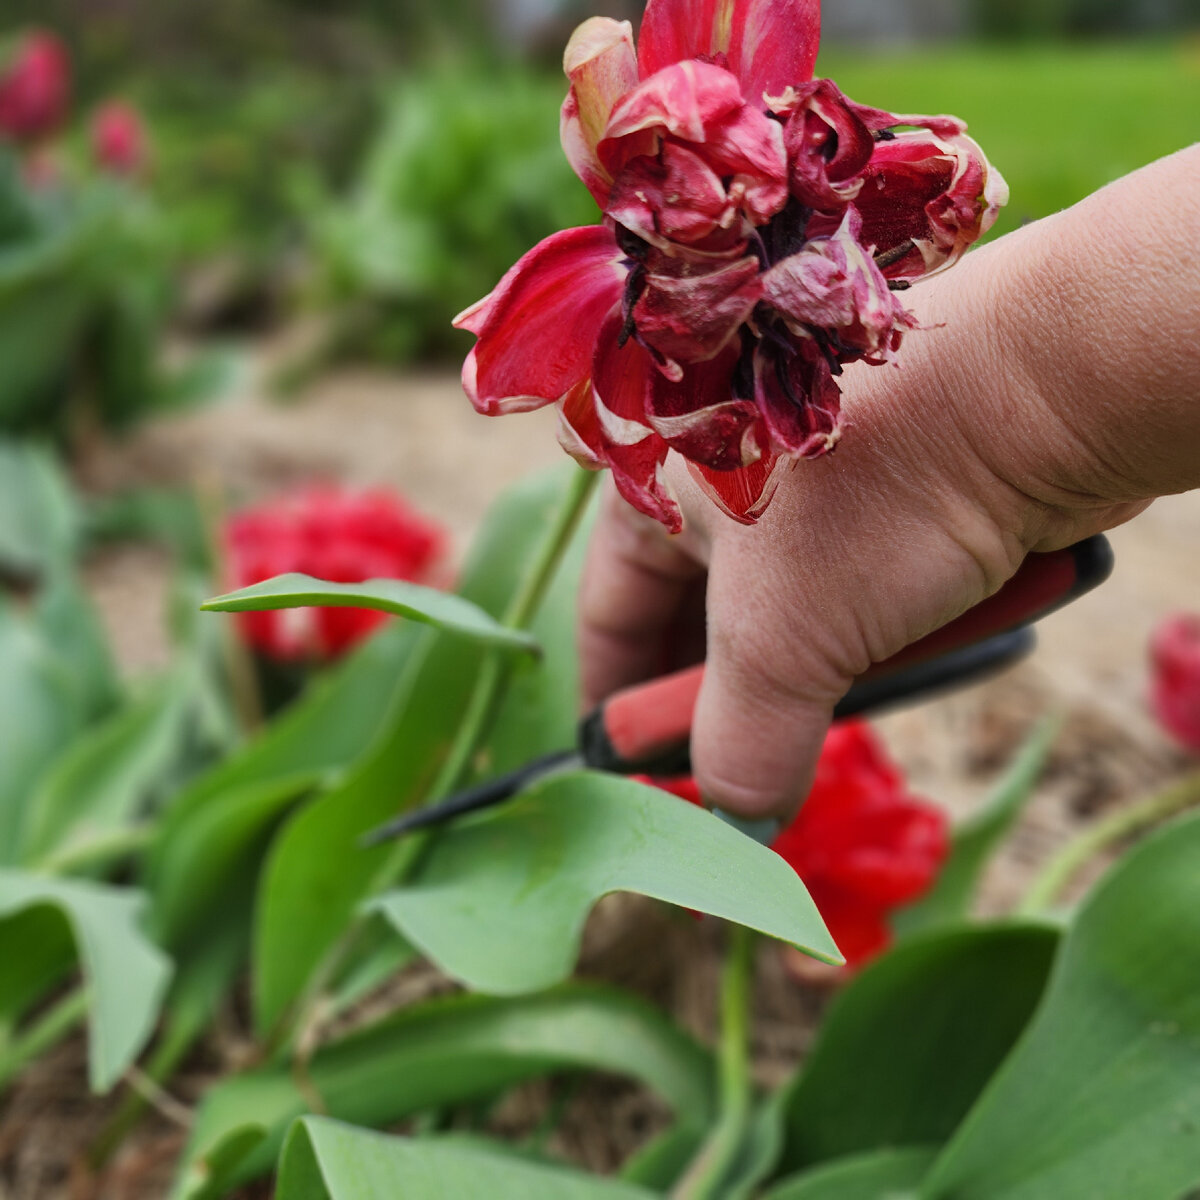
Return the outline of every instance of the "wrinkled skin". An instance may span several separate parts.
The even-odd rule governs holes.
[[[1200,249],[1175,234],[1200,222],[1200,147],[1193,147],[1112,185],[1072,209],[1022,229],[968,255],[959,268],[907,293],[924,332],[905,341],[901,371],[848,367],[843,380],[847,435],[836,453],[786,477],[761,523],[750,529],[722,519],[680,466],[666,465],[687,523],[676,538],[610,494],[592,538],[580,599],[580,642],[585,703],[703,656],[708,664],[693,726],[692,763],[705,800],[742,817],[789,816],[806,793],[833,708],[856,675],[960,614],[1010,578],[1028,551],[1056,549],[1129,520],[1158,495],[1200,487],[1200,335]]]
[[[564,151],[605,216],[602,226],[556,234],[529,252],[488,296],[455,319],[480,339],[464,367],[464,389],[480,411],[493,416],[558,403],[563,446],[586,467],[611,469],[617,489],[632,506],[678,533],[683,518],[665,468],[671,451],[688,463],[694,481],[725,514],[746,525],[759,519],[795,462],[828,454],[842,434],[839,376],[849,363],[891,364],[913,322],[898,295],[914,282],[953,263],[991,224],[1006,196],[1005,185],[955,118],[892,114],[849,101],[831,81],[811,78],[819,37],[819,0],[650,0],[636,45],[629,23],[593,17],[576,30],[563,57],[570,88],[560,119]]]

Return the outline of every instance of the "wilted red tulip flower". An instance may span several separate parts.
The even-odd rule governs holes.
[[[909,794],[904,779],[868,726],[858,721],[835,725],[828,735],[819,760],[814,785],[794,821],[771,844],[802,878],[849,967],[859,967],[887,947],[891,938],[887,917],[892,910],[915,900],[931,886],[949,850],[948,820],[942,810]],[[701,799],[693,779],[652,781],[695,804]]]
[[[1151,641],[1151,657],[1153,674],[1151,699],[1155,713],[1167,731],[1188,749],[1200,753],[1200,614],[1181,614],[1168,617],[1157,628]]]
[[[21,142],[35,141],[55,132],[65,119],[70,91],[70,64],[65,48],[55,35],[45,32],[35,32],[26,37],[0,79],[0,135]]]
[[[91,120],[90,135],[92,157],[98,166],[113,174],[127,176],[137,175],[145,166],[148,158],[148,146],[145,128],[139,112],[129,104],[119,101],[109,101],[96,110]]]
[[[333,486],[315,486],[238,513],[228,521],[224,536],[231,587],[243,587],[287,572],[299,572],[332,582],[355,583],[374,578],[393,578],[426,583],[447,551],[447,531],[409,506],[399,495],[380,489],[352,493]],[[386,613],[360,608],[314,607],[237,614],[246,640],[256,649],[274,659],[287,661],[335,658],[386,621]]]
[[[852,102],[831,81],[812,79],[819,38],[819,0],[649,0],[635,51],[630,23],[593,17],[575,30],[563,58],[570,84],[560,129],[566,155],[604,213],[603,224],[557,232],[522,257],[493,291],[454,321],[479,338],[463,369],[464,388],[478,410],[490,416],[558,404],[562,445],[586,467],[609,467],[625,499],[675,531],[682,517],[661,471],[669,450],[680,452],[707,493],[733,518],[752,524],[767,507],[782,471],[832,449],[840,434],[838,376],[847,362],[892,362],[905,332],[915,326],[895,293],[957,259],[993,222],[1008,190],[957,118],[892,114]]]

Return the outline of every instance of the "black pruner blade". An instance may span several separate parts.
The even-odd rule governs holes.
[[[613,773],[676,776],[690,772],[688,749],[692,711],[702,672],[697,668],[627,690],[598,707],[580,724],[580,749],[562,751],[535,759],[523,767],[450,796],[438,803],[406,813],[365,834],[359,844],[367,848],[421,829],[439,825],[502,803],[542,776],[577,767],[588,767]],[[895,706],[980,680],[1028,655],[1036,641],[1030,628],[1020,628],[887,673],[858,680],[835,709],[835,719],[844,719]],[[616,724],[618,713],[621,725],[645,728],[655,720],[671,731],[648,757],[632,747]]]

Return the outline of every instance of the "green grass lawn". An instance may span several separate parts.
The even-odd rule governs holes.
[[[945,48],[933,52],[869,55],[834,48],[822,54],[817,72],[834,78],[852,99],[898,112],[953,113],[968,121],[971,133],[1011,184],[1012,199],[996,228],[999,233],[1069,205],[1113,179],[1200,139],[1200,42],[1192,40],[1175,46],[1137,42],[1118,44]]]

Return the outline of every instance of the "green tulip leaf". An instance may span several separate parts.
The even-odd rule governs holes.
[[[762,1200],[915,1200],[917,1188],[933,1162],[936,1151],[930,1148],[905,1147],[897,1149],[883,1149],[832,1161],[788,1178],[763,1195]]]
[[[0,756],[0,864],[16,861],[30,814],[29,800],[42,778],[83,727],[88,717],[69,666],[34,624],[5,604],[0,596],[0,727],[3,731],[3,752]]]
[[[292,572],[207,601],[200,606],[207,611],[240,612],[315,606],[370,608],[410,619],[493,646],[530,652],[538,650],[536,640],[527,632],[507,628],[477,605],[456,594],[396,579],[375,579],[353,584],[328,582]]]
[[[0,439],[0,575],[36,581],[57,573],[71,564],[78,543],[79,520],[72,495],[66,480],[50,450],[36,443]]]
[[[805,1066],[783,1098],[785,1140],[780,1169],[791,1171],[851,1154],[901,1146],[941,1144],[952,1133],[1028,1023],[1042,993],[1058,942],[1056,930],[1044,924],[1022,923],[953,927],[910,939],[863,970],[830,1008]]]
[[[462,1200],[652,1200],[654,1193],[621,1182],[592,1178],[569,1169],[521,1161],[501,1152],[490,1153],[452,1138],[448,1141],[403,1139],[362,1131],[327,1119],[309,1118],[296,1123],[285,1144],[279,1168],[278,1200],[432,1200],[435,1196]]]
[[[479,646],[462,639],[440,638],[425,630],[396,682],[392,706],[380,717],[380,733],[373,746],[344,781],[293,815],[274,842],[260,886],[255,929],[253,996],[256,1023],[261,1033],[273,1027],[305,987],[359,908],[380,886],[374,881],[394,849],[386,846],[363,849],[360,836],[392,815],[423,800],[453,742],[483,661]],[[542,541],[573,479],[573,469],[539,474],[505,493],[488,512],[462,573],[461,594],[489,614],[503,613],[538,568]],[[563,664],[557,642],[554,659],[513,661],[517,689],[527,696],[540,687],[544,671],[557,679],[574,668]],[[544,695],[554,697],[555,722],[573,724],[574,698],[563,707],[561,686],[550,682]],[[551,736],[550,725],[531,704],[522,709],[530,721],[526,738]],[[499,748],[493,741],[478,757],[482,764]]]
[[[177,762],[186,730],[188,686],[181,673],[174,673],[109,717],[84,731],[66,750],[42,780],[30,803],[22,859],[29,864],[54,851],[65,851],[126,826],[137,817],[150,798],[161,792]]]
[[[639,1079],[669,1103],[682,1121],[698,1127],[712,1119],[715,1077],[711,1056],[644,1001],[608,989],[577,986],[529,999],[498,999],[476,996],[449,996],[401,1011],[318,1051],[308,1066],[309,1096],[318,1096],[326,1113],[364,1125],[385,1125],[424,1110],[488,1098],[527,1079],[565,1070],[600,1070]],[[226,1186],[269,1171],[290,1120],[309,1111],[309,1100],[286,1067],[272,1067],[233,1077],[214,1087],[202,1103],[185,1156],[185,1171],[175,1195],[194,1197],[187,1181],[213,1179],[218,1152],[225,1162]],[[265,1131],[240,1162],[227,1153],[232,1138],[255,1127]]]
[[[169,961],[142,933],[140,923],[146,898],[137,891],[78,880],[57,879],[4,869],[0,879],[0,958],[18,952],[31,930],[28,913],[50,909],[56,920],[40,915],[41,930],[58,948],[67,945],[62,933],[65,926],[81,969],[88,999],[89,1049],[89,1077],[93,1090],[101,1093],[113,1087],[152,1034],[171,973]],[[15,944],[5,945],[8,933],[16,934]]]
[[[656,788],[597,772],[571,772],[544,780],[500,808],[460,822],[438,835],[410,883],[373,903],[403,935],[451,975],[477,990],[502,995],[536,991],[565,979],[573,968],[585,919],[595,902],[612,891],[632,891],[728,919],[795,945],[825,962],[842,960],[801,880],[783,859],[709,813]]]
[[[298,701],[277,718],[256,739],[191,782],[168,808],[147,864],[148,886],[154,897],[154,928],[163,943],[173,948],[192,939],[207,937],[214,918],[247,926],[260,859],[281,816],[307,790],[331,783],[363,753],[377,732],[420,631],[401,624],[370,639],[328,677],[312,682]],[[245,895],[244,909],[239,914],[232,905],[231,887]]]
[[[1066,936],[1043,1002],[1030,1027],[937,1161],[919,1193],[923,1200],[1140,1200],[1176,1200],[1200,1183],[1200,852],[1200,816],[1191,816],[1147,839],[1118,864],[1085,903]]]

